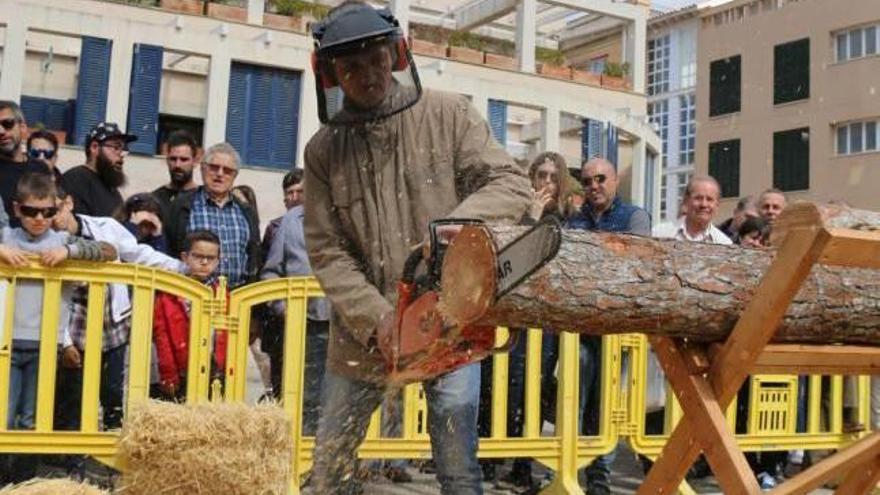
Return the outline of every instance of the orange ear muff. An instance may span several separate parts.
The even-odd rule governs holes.
[[[408,51],[407,43],[405,39],[401,37],[396,44],[396,60],[392,71],[398,72],[407,69],[409,64]]]
[[[311,55],[311,65],[316,78],[321,88],[328,88],[335,85],[334,78],[329,76],[325,71],[326,65],[319,58],[316,51],[313,51]]]

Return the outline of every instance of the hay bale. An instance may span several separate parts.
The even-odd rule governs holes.
[[[0,495],[106,495],[109,493],[86,483],[81,483],[66,479],[41,479],[37,478],[17,485],[11,485],[4,488],[0,488]]]
[[[118,452],[125,467],[118,492],[126,495],[151,494],[208,494],[212,495],[263,494],[286,494],[290,483],[292,446],[291,423],[285,412],[277,405],[265,404],[249,407],[242,404],[213,404],[181,405],[165,402],[149,401],[133,406],[127,416],[119,443]]]

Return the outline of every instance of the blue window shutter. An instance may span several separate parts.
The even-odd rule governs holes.
[[[26,121],[31,128],[41,126],[49,130],[53,130],[64,131],[66,128],[68,105],[67,101],[47,98],[22,95],[20,105]]]
[[[255,68],[249,89],[249,101],[248,130],[246,135],[247,149],[244,159],[246,163],[253,165],[266,166],[271,164],[271,148],[273,144],[273,108],[274,103],[272,98],[273,74],[271,69],[261,67]]]
[[[46,112],[45,103],[42,98],[22,95],[20,102],[20,107],[26,121],[31,128],[39,124],[45,124],[45,120]]]
[[[298,135],[301,76],[299,72],[234,63],[232,68],[229,93],[226,140],[238,150],[245,164],[285,169],[290,169],[295,163]]]
[[[159,103],[163,64],[163,47],[145,44],[135,44],[132,67],[127,128],[127,132],[137,136],[138,140],[130,144],[131,152],[153,155],[156,151],[158,135],[158,125]]]
[[[73,144],[83,145],[86,137],[92,127],[105,119],[112,48],[112,40],[85,36],[82,40],[82,44],[79,65],[77,96],[73,126]]]
[[[615,126],[614,126],[609,122],[606,127],[606,141],[605,158],[613,164],[617,169],[618,151],[618,132]]]
[[[289,169],[295,166],[298,132],[299,105],[300,93],[300,77],[299,73],[283,70],[278,70],[275,75],[273,82],[273,118],[274,122],[271,161],[272,166],[284,169]]]
[[[226,141],[232,145],[241,155],[246,162],[247,149],[245,137],[247,133],[248,119],[248,91],[249,81],[251,77],[252,67],[239,63],[233,63],[231,69],[227,110],[226,133]]]
[[[507,102],[500,100],[489,99],[488,104],[488,110],[489,124],[494,137],[502,146],[506,146],[507,140]]]
[[[581,136],[581,140],[582,162],[603,155],[603,145],[602,141],[603,129],[603,124],[599,121],[591,119],[582,119],[583,125]]]

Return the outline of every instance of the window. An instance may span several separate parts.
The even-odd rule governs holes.
[[[661,177],[660,205],[660,214],[661,218],[666,219],[668,218],[667,188],[667,174],[663,173]]]
[[[648,117],[650,122],[660,137],[662,142],[662,154],[661,169],[665,171],[668,165],[668,160],[669,114],[669,100],[661,100],[648,104]]]
[[[686,57],[681,66],[681,82],[680,84],[681,88],[690,88],[696,85],[696,61],[694,56],[694,52],[686,53]]]
[[[867,152],[873,152],[880,151],[878,147],[878,142],[880,142],[880,136],[878,136],[878,120],[871,120],[841,124],[836,128],[837,155],[846,155]]]
[[[648,66],[647,70],[648,84],[648,94],[653,95],[669,91],[670,46],[670,36],[666,35],[648,41]]]
[[[489,99],[488,104],[488,120],[493,136],[503,147],[506,143],[507,139],[507,125],[508,115],[507,102],[502,100]]]
[[[836,58],[838,62],[842,62],[863,57],[876,55],[880,50],[880,46],[878,46],[878,29],[880,29],[880,24],[872,25],[851,29],[834,34]]]
[[[849,39],[849,58],[858,58],[863,56],[863,32],[861,29],[857,29],[850,32]]]
[[[694,163],[695,157],[695,141],[696,119],[695,94],[679,96],[679,165],[689,165]]]
[[[809,190],[809,128],[798,128],[774,133],[773,146],[773,186],[784,191]]]
[[[233,62],[230,75],[229,102],[227,109],[226,138],[240,153],[244,162],[249,165],[265,166],[287,170],[295,165],[299,122],[300,72]]]
[[[740,111],[741,89],[741,55],[714,61],[710,64],[710,103],[709,116],[715,116],[736,112]]]
[[[723,198],[734,197],[739,197],[740,181],[740,139],[709,143],[709,174],[719,182]]]
[[[774,104],[780,104],[809,98],[810,86],[810,48],[809,37],[798,41],[777,45],[774,51]]]
[[[594,58],[590,60],[589,71],[595,74],[601,74],[604,72],[606,64],[608,59],[608,55],[602,55],[604,56]]]

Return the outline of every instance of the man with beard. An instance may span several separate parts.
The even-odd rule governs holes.
[[[125,184],[126,178],[123,168],[124,158],[128,152],[128,143],[138,140],[136,136],[123,133],[115,122],[101,122],[91,129],[85,143],[86,163],[69,170],[62,175],[62,187],[73,197],[76,214],[107,217],[113,216],[124,202],[118,188]]]
[[[168,184],[159,187],[152,192],[153,196],[159,201],[162,211],[162,223],[167,223],[168,219],[167,215],[171,204],[180,192],[196,190],[197,186],[193,178],[193,169],[199,158],[199,147],[194,137],[188,131],[180,130],[170,134],[166,142],[167,148],[166,162],[170,180]]]
[[[7,100],[0,100],[0,196],[3,202],[4,213],[3,217],[8,217],[10,226],[15,227],[19,225],[19,221],[13,211],[13,200],[17,183],[21,176],[30,172],[49,173],[49,169],[43,162],[36,160],[28,160],[22,148],[22,137],[27,131],[27,126],[22,111],[17,103]]]

